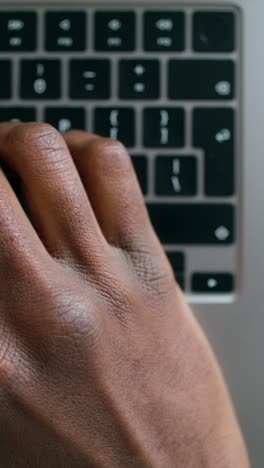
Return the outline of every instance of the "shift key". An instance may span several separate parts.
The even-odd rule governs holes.
[[[167,204],[149,203],[148,209],[152,223],[161,242],[164,244],[223,245],[233,244],[235,238],[235,210],[233,206],[229,204]]]

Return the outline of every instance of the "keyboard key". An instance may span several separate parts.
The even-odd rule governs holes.
[[[181,60],[175,59],[169,61],[169,98],[174,99],[201,100],[225,100],[234,98],[235,94],[235,86],[234,81],[235,77],[234,62],[230,60]]]
[[[36,13],[32,12],[17,12],[4,12],[0,13],[0,51],[4,52],[19,51],[32,51],[36,50],[37,42],[37,17]]]
[[[175,278],[180,288],[184,291],[185,289],[185,278],[184,274],[180,273],[176,273],[175,276]]]
[[[102,12],[96,12],[95,17],[95,33],[94,42],[96,51],[132,51],[135,49],[136,33],[136,22],[135,13],[127,11],[126,12],[114,11],[106,11]]]
[[[44,99],[58,99],[61,95],[61,64],[59,60],[26,59],[21,61],[20,82],[20,95],[22,99],[35,99],[39,100]]]
[[[0,107],[0,121],[3,122],[32,122],[36,121],[36,108],[32,107]]]
[[[152,203],[148,205],[150,217],[154,227],[162,243],[167,244],[220,245],[224,245],[233,244],[235,237],[235,215],[233,206],[225,204],[164,204]]]
[[[155,165],[155,191],[157,195],[164,196],[194,196],[197,192],[197,161],[195,157],[185,155],[180,157],[161,155],[157,157]]]
[[[124,59],[120,61],[119,68],[119,97],[122,99],[158,99],[160,94],[160,65],[158,60],[138,60],[134,59],[128,60]]]
[[[1,169],[4,173],[8,181],[16,195],[16,196],[20,202],[20,204],[23,198],[22,184],[21,179],[15,172],[15,171],[10,168],[5,162],[1,161]]]
[[[183,291],[184,291],[185,287],[185,276],[184,272],[185,268],[185,261],[184,254],[181,252],[166,252],[169,261],[173,270],[175,278],[178,284]]]
[[[148,191],[148,160],[146,156],[142,155],[132,155],[131,157],[138,180],[143,194],[146,195]]]
[[[0,60],[0,77],[1,81],[0,92],[0,99],[7,99],[11,98],[11,88],[12,76],[11,65],[11,61],[7,60]]]
[[[144,47],[146,51],[157,51],[161,52],[172,51],[184,51],[184,14],[180,12],[164,11],[153,11],[144,13]]]
[[[110,108],[96,108],[94,114],[94,129],[95,133],[99,134],[106,137],[111,137],[112,139],[119,140],[127,147],[133,147],[135,144],[135,114],[134,110],[130,108],[116,107],[112,107]]]
[[[234,125],[234,110],[230,108],[196,108],[193,114],[193,146],[201,148],[205,151],[205,193],[209,196],[230,196],[234,194],[235,176],[235,148]]]
[[[231,293],[234,289],[234,278],[232,274],[226,273],[195,273],[192,277],[192,288],[193,292],[216,293],[216,292],[223,293]]]
[[[181,252],[166,252],[167,256],[172,267],[175,273],[175,274],[180,273],[182,273],[185,269],[185,258],[183,253]]]
[[[45,46],[47,51],[84,51],[86,47],[86,16],[85,12],[71,11],[62,11],[60,12],[47,12],[45,18]]]
[[[144,146],[148,148],[170,148],[183,147],[185,139],[185,114],[183,109],[179,108],[154,107],[144,108],[143,117],[143,134]]]
[[[111,83],[110,70],[110,61],[107,59],[90,59],[86,60],[80,59],[73,59],[70,63],[70,97],[73,99],[110,99],[110,87]]]
[[[44,118],[45,122],[49,123],[57,129],[62,133],[66,132],[73,129],[86,130],[86,122],[85,109],[81,107],[77,108],[69,107],[50,107],[45,109]]]
[[[200,52],[233,52],[235,45],[235,18],[233,12],[196,12],[193,17],[193,50]]]
[[[183,291],[185,288],[185,277],[184,273],[185,267],[185,258],[183,253],[179,252],[166,252],[169,261],[174,272],[175,278],[178,284]]]
[[[29,211],[28,205],[25,199],[25,194],[23,189],[23,185],[20,177],[11,169],[6,164],[1,161],[1,169],[2,169],[18,200],[26,215],[33,225],[33,222],[32,215]]]

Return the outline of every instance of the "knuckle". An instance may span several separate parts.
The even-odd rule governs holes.
[[[106,140],[105,145],[106,146],[105,151],[109,154],[115,156],[119,156],[123,158],[127,156],[129,154],[128,153],[125,147],[121,141],[115,140],[109,138],[109,139]]]
[[[91,310],[88,309],[87,304],[81,301],[74,297],[75,298],[68,298],[66,305],[64,297],[64,304],[60,308],[57,314],[57,321],[63,323],[63,328],[66,334],[72,336],[80,336],[78,337],[86,336],[93,337],[97,334],[98,324],[94,317],[94,315]]]
[[[97,272],[94,283],[95,289],[100,300],[103,302],[104,306],[109,312],[113,316],[122,321],[129,316],[134,307],[134,300],[136,293],[134,283],[130,281],[131,278],[127,279],[125,275],[121,279],[118,268],[111,268],[111,270],[106,266],[102,272]],[[93,283],[90,284],[93,288]]]
[[[126,252],[126,256],[128,256],[129,263],[132,264],[132,269],[136,279],[144,290],[151,293],[154,298],[162,298],[168,294],[170,290],[175,288],[175,280],[174,275],[167,259],[159,254],[155,255],[147,250],[131,250]]]
[[[15,375],[18,376],[19,370],[22,366],[22,351],[19,355],[14,342],[14,338],[11,337],[11,333],[5,328],[1,330],[0,341],[0,384],[2,385],[6,383],[12,379]]]
[[[118,159],[123,161],[130,158],[129,157],[127,150],[123,144],[119,141],[108,138],[98,138],[92,142],[96,151],[99,156],[104,157],[104,159],[109,158],[109,160],[114,160]]]
[[[131,292],[132,287],[128,288],[124,283],[121,286],[120,281],[116,286],[112,281],[110,288],[108,284],[104,285],[100,285],[98,289],[100,296],[103,300],[105,305],[109,311],[111,313],[115,316],[121,320],[127,316],[127,313],[131,311],[133,307],[133,295]]]
[[[88,138],[92,137],[92,134],[88,134],[85,130],[73,129],[69,129],[71,130],[68,130],[63,134],[64,138],[69,138],[71,142],[71,140],[73,140],[79,143],[81,143],[78,141],[80,137],[83,142],[84,138],[86,140],[88,140]]]
[[[12,128],[9,134],[9,140],[14,144],[18,144],[22,146],[26,146],[34,144],[34,146],[51,146],[55,144],[60,139],[60,135],[55,128],[48,124],[44,123],[22,123]]]
[[[7,357],[9,354],[11,346],[11,342],[10,338],[6,332],[5,328],[4,330],[3,328],[0,335],[0,366],[1,368],[5,367],[5,364],[7,360]]]
[[[101,335],[101,322],[96,311],[96,307],[92,304],[82,292],[76,292],[57,287],[52,293],[50,289],[46,294],[41,293],[45,304],[45,315],[50,331],[49,336],[51,341],[55,346],[56,350],[61,349],[64,354],[66,348],[70,348],[73,355],[83,349],[88,347],[90,350],[96,347]],[[42,339],[46,340],[45,333]],[[51,350],[52,344],[49,348]]]
[[[21,159],[23,159],[26,165],[30,165],[38,173],[54,173],[65,171],[67,161],[69,165],[70,158],[66,158],[65,153],[66,145],[64,140],[58,131],[50,125],[45,123],[30,123],[28,124],[22,124],[17,126],[12,129],[9,135],[9,139],[11,143],[21,154]]]

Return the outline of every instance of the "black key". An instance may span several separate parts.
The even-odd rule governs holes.
[[[168,11],[153,11],[144,13],[144,47],[146,51],[157,51],[161,52],[172,51],[183,51],[184,47],[185,21],[184,13]]]
[[[235,148],[234,125],[234,110],[229,108],[196,108],[193,114],[193,143],[195,147],[203,148],[205,152],[205,193],[209,196],[230,196],[234,194],[235,176]]]
[[[174,99],[210,100],[225,100],[234,98],[235,95],[234,82],[235,71],[234,62],[230,60],[170,60],[169,65],[169,98]]]
[[[160,94],[160,65],[158,60],[138,60],[134,59],[128,60],[125,59],[120,61],[119,68],[119,97],[122,99],[158,99]]]
[[[185,290],[185,278],[183,274],[179,273],[176,275],[175,276],[176,280],[178,284],[183,291]]]
[[[82,51],[86,49],[86,16],[85,12],[77,11],[62,11],[60,12],[47,12],[45,18],[45,45],[47,51]]]
[[[200,52],[232,52],[235,47],[235,18],[233,12],[198,12],[193,15],[193,50]]]
[[[185,258],[183,253],[181,252],[166,252],[168,258],[175,274],[182,273],[185,269]]]
[[[161,155],[157,157],[155,167],[155,191],[157,195],[164,196],[194,196],[197,192],[197,161],[195,157],[185,155],[180,157],[174,156]]]
[[[185,267],[185,258],[183,253],[179,252],[166,252],[168,258],[174,272],[175,278],[177,282],[183,291],[185,288],[185,277],[184,273]]]
[[[36,109],[33,107],[0,107],[0,121],[3,122],[11,122],[9,121],[18,122],[32,122],[36,121]]]
[[[233,206],[225,204],[160,204],[150,203],[148,207],[152,223],[162,243],[167,244],[188,244],[201,245],[205,244],[212,245],[224,245],[233,244],[235,237],[235,215]]]
[[[61,95],[61,64],[59,60],[26,59],[21,61],[20,90],[20,95],[22,99],[58,99]]]
[[[185,114],[182,108],[150,107],[152,108],[145,108],[143,115],[143,134],[144,146],[150,148],[170,148],[183,147],[185,139]]]
[[[132,51],[135,49],[136,33],[136,20],[135,13],[128,11],[124,12],[116,11],[106,11],[102,12],[96,12],[95,17],[95,35],[94,40],[95,46],[95,50],[100,51]]]
[[[22,183],[20,178],[15,171],[10,168],[5,162],[1,161],[1,169],[4,173],[8,181],[16,195],[21,204],[23,197]]]
[[[7,99],[11,98],[11,86],[12,78],[11,61],[7,60],[0,60],[0,99]]]
[[[80,59],[73,59],[70,63],[70,97],[74,99],[110,99],[110,87],[111,83],[110,70],[110,61],[107,59],[90,59],[86,60]]]
[[[175,276],[177,282],[180,287],[184,292],[185,289],[185,278],[184,274],[180,273],[177,273]]]
[[[135,145],[135,115],[134,110],[130,108],[116,107],[109,108],[96,108],[94,114],[94,132],[106,137],[111,137],[112,139],[119,140],[127,147],[131,147]]]
[[[234,275],[227,273],[195,273],[192,277],[192,288],[193,292],[216,293],[216,292],[225,293],[231,293],[234,289]]]
[[[146,195],[148,191],[148,160],[146,156],[142,155],[132,155],[131,157],[137,177],[143,194]]]
[[[45,109],[44,120],[53,126],[57,129],[62,133],[66,132],[73,129],[86,130],[86,122],[85,109],[82,107],[75,108],[71,107],[50,107]]]
[[[10,168],[11,167],[4,163],[6,162],[1,161],[1,169],[4,173],[16,196],[19,202],[25,213],[33,225],[33,222],[32,217],[25,199],[25,193],[23,189],[23,185],[21,179],[14,170]]]
[[[16,11],[12,12],[4,12],[0,13],[0,51],[4,52],[15,51],[32,51],[36,50],[37,44],[37,16],[35,12],[27,12]]]

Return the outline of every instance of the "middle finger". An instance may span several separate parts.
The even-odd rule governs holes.
[[[90,261],[102,255],[107,246],[106,241],[99,226],[71,156],[64,140],[58,132],[50,126],[45,124],[19,124],[10,123],[0,125],[0,158],[19,175],[27,204],[31,215],[32,221],[40,237],[47,249],[53,256],[80,261],[84,259]]]

